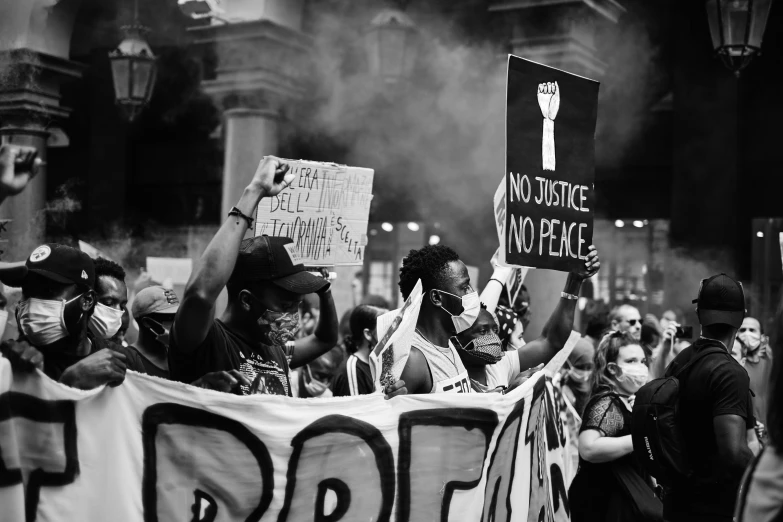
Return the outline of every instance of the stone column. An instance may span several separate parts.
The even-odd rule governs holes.
[[[225,218],[230,209],[235,206],[245,188],[251,179],[259,163],[264,156],[277,154],[278,146],[278,114],[273,110],[265,109],[234,108],[224,112],[225,156],[221,213],[221,220]]]
[[[44,241],[46,218],[44,209],[46,201],[46,166],[42,166],[37,175],[20,194],[8,197],[0,206],[0,220],[8,219],[12,221],[7,226],[2,239],[7,240],[3,247],[4,252],[0,258],[4,261],[19,261],[24,259],[36,246]],[[0,127],[0,142],[33,147],[38,150],[38,157],[45,161],[47,149],[46,142],[49,134],[41,125],[29,125],[24,127],[16,127],[6,126]]]

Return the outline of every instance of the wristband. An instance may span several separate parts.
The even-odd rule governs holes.
[[[236,207],[232,207],[227,216],[235,216],[243,218],[247,223],[249,229],[252,229],[253,223],[254,220],[250,217],[244,214],[241,210]]]
[[[495,281],[501,284],[501,286],[503,286],[506,284],[504,283],[498,279],[496,278],[491,278],[490,281]]]
[[[577,300],[580,298],[576,295],[570,294],[565,292],[561,292],[561,298],[567,299],[570,300]]]

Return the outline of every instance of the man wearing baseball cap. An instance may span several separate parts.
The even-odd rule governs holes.
[[[745,297],[741,284],[725,274],[719,274],[702,281],[698,296],[694,301],[701,326],[701,337],[690,346],[681,351],[666,370],[666,377],[688,363],[692,358],[706,350],[711,350],[678,376],[680,384],[679,402],[681,426],[686,452],[694,471],[693,476],[675,482],[664,497],[664,517],[668,522],[691,521],[732,521],[735,500],[743,473],[753,456],[748,446],[748,437],[752,436],[754,423],[748,375],[742,366],[730,355],[736,335],[745,315]]]
[[[16,316],[21,336],[18,341],[8,341],[2,345],[3,354],[14,362],[16,367],[39,367],[50,377],[70,386],[83,389],[91,389],[107,384],[115,386],[123,382],[127,368],[137,369],[137,360],[117,346],[110,346],[108,342],[91,334],[88,325],[96,304],[94,263],[89,256],[77,249],[59,244],[44,244],[35,249],[24,263],[0,263],[0,279],[5,285],[22,288],[22,300],[17,304]]]
[[[260,392],[290,396],[289,369],[301,366],[315,359],[333,347],[337,341],[338,321],[327,279],[306,272],[291,239],[262,236],[242,241],[248,230],[252,230],[253,216],[262,197],[274,197],[294,181],[288,165],[273,157],[265,157],[260,163],[252,180],[194,268],[174,322],[169,350],[169,369],[173,379],[227,392],[233,391],[245,394]],[[313,335],[293,341],[299,326],[299,306],[303,295],[317,292],[320,300],[320,318]],[[214,319],[215,304],[224,286],[228,292],[228,306],[220,319]]]
[[[174,321],[175,315],[179,308],[179,300],[174,292],[161,286],[153,286],[142,289],[135,297],[131,307],[131,312],[139,327],[139,335],[137,341],[130,348],[139,354],[147,374],[168,379],[169,375],[168,354],[170,331]]]

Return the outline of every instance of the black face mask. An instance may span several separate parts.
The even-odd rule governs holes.
[[[162,324],[150,318],[144,318],[142,321],[143,326],[154,336],[157,342],[168,348],[170,341],[170,330],[166,329]]]

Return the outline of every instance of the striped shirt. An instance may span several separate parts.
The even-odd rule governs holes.
[[[353,353],[347,360],[345,366],[335,380],[332,389],[334,396],[351,396],[369,394],[374,392],[374,385],[369,364],[364,362]]]

